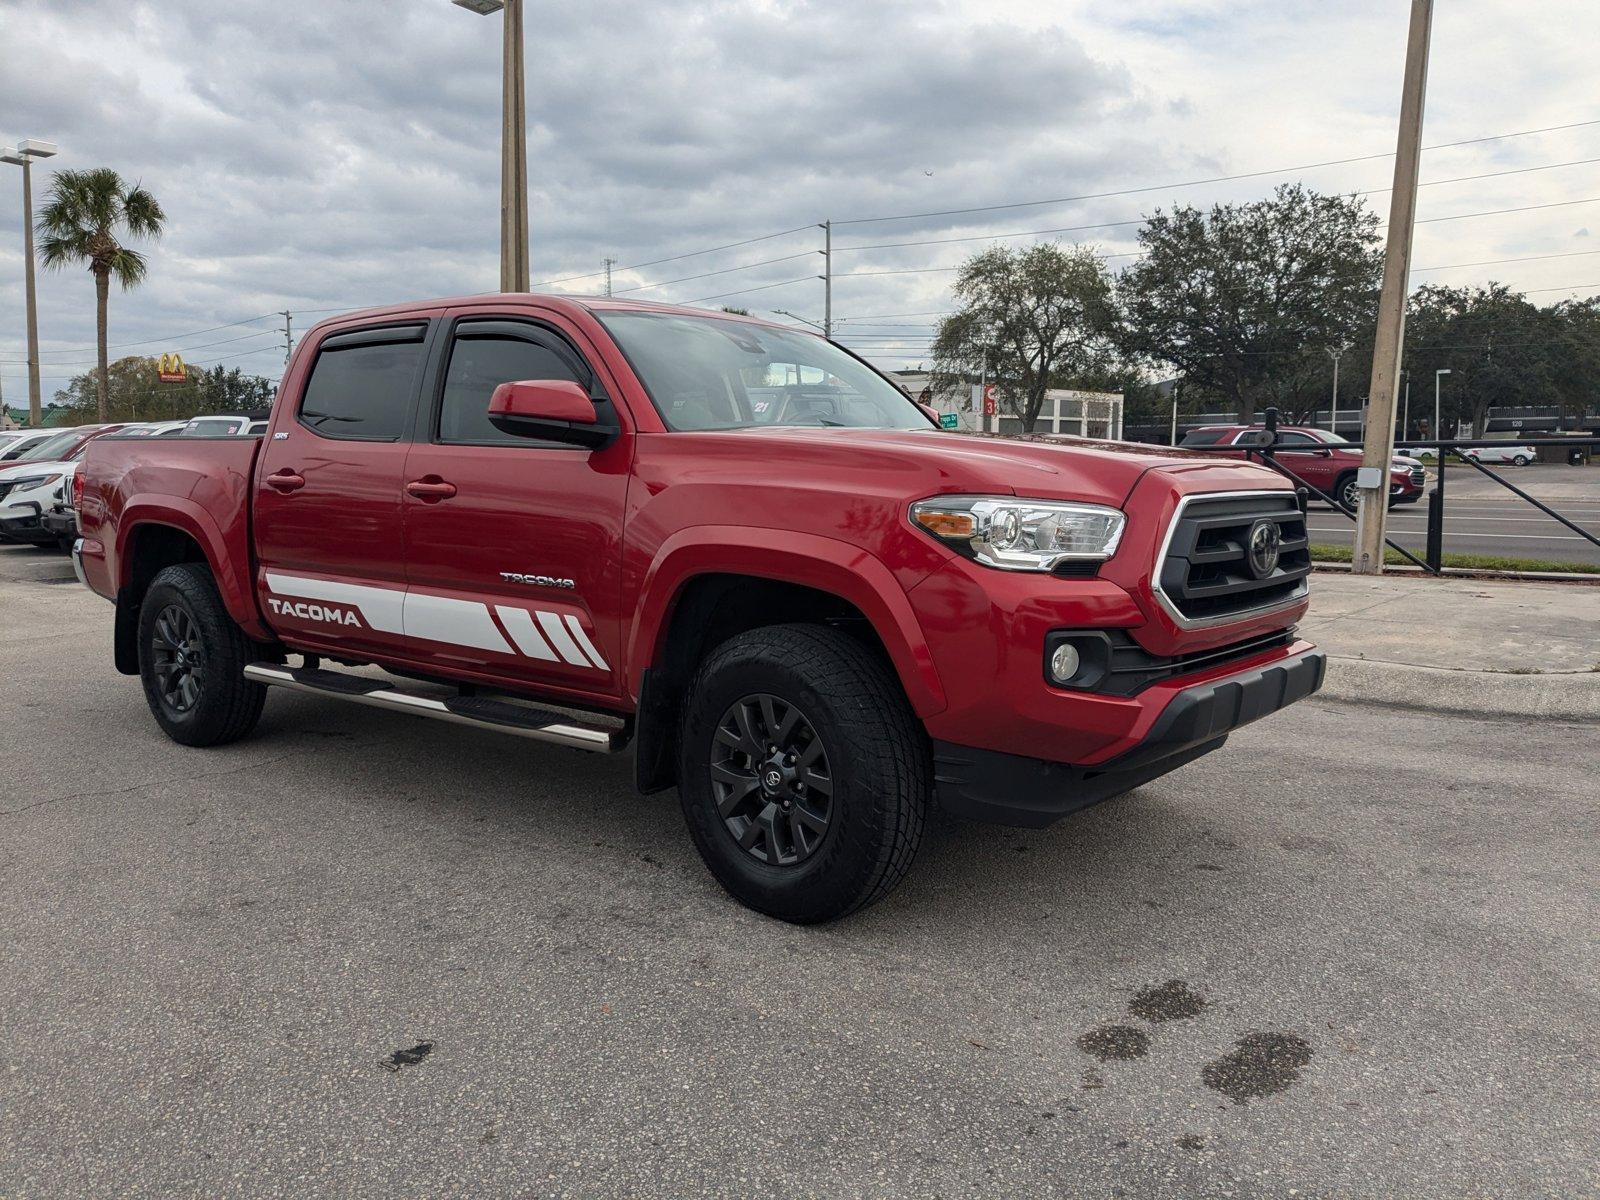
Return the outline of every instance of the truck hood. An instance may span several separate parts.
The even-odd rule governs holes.
[[[718,435],[761,447],[773,462],[800,460],[825,467],[858,465],[869,471],[893,471],[896,466],[914,465],[937,472],[941,493],[996,493],[1121,505],[1143,474],[1153,469],[1231,466],[1257,473],[1265,469],[1214,455],[1143,444],[1086,439],[941,430],[887,430],[809,426],[741,429]]]

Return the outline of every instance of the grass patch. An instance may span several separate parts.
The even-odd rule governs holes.
[[[1472,570],[1491,570],[1521,572],[1549,572],[1600,575],[1600,565],[1496,555],[1448,552],[1442,555],[1442,566]],[[1313,543],[1309,548],[1312,561],[1348,563],[1352,560],[1352,547]],[[1408,560],[1391,548],[1385,548],[1385,565],[1411,565]],[[1419,552],[1418,559],[1425,557]]]

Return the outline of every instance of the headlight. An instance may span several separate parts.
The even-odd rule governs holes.
[[[38,487],[54,482],[62,477],[60,473],[55,473],[0,480],[0,482],[8,483],[13,491]]]
[[[954,549],[982,564],[1008,570],[1046,572],[1064,563],[1103,561],[1115,553],[1126,521],[1123,512],[1104,506],[1003,497],[944,496],[913,503],[910,512],[911,520]]]

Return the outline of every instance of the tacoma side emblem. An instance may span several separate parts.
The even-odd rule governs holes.
[[[501,572],[500,577],[507,582],[518,583],[533,586],[558,588],[563,589],[575,589],[576,585],[574,580],[535,574],[527,574],[515,572]]]

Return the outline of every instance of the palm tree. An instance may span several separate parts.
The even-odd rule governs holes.
[[[107,421],[109,409],[107,346],[107,305],[110,279],[114,274],[125,291],[144,280],[148,268],[144,256],[118,242],[119,229],[134,237],[160,238],[166,215],[151,193],[136,184],[129,187],[113,169],[100,168],[81,171],[61,170],[54,175],[48,199],[36,223],[42,265],[56,269],[83,263],[96,279],[97,349],[96,379],[98,420]]]

